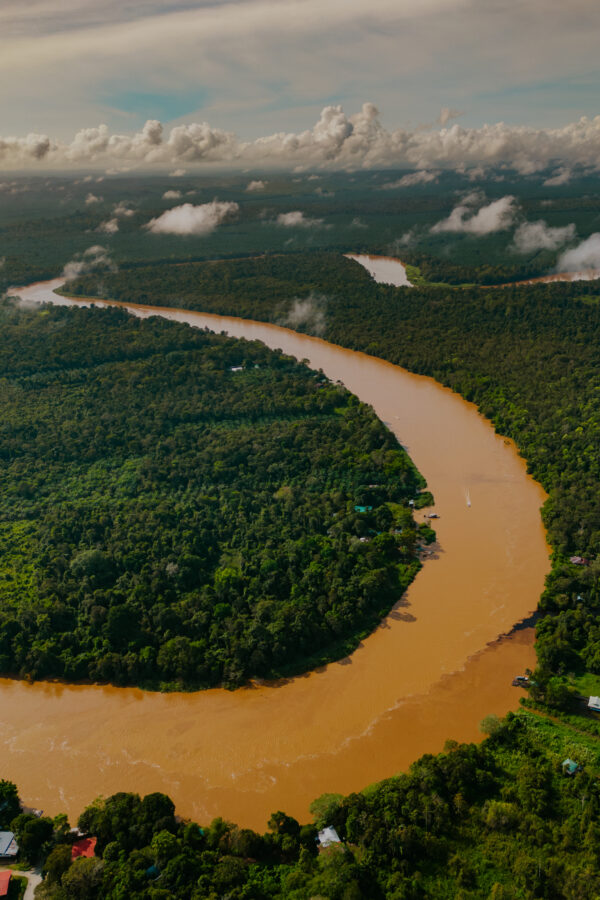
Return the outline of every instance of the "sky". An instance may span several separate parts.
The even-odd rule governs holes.
[[[264,155],[267,163],[336,166],[365,165],[455,165],[456,149],[423,152],[423,136],[455,129],[454,136],[473,164],[478,153],[484,163],[500,156],[491,145],[500,143],[508,162],[520,153],[523,169],[523,129],[527,130],[530,149],[557,140],[557,153],[545,149],[544,160],[560,161],[565,151],[565,129],[580,127],[576,153],[570,144],[564,164],[596,166],[600,85],[600,3],[593,0],[262,0],[31,0],[2,0],[0,11],[0,163],[7,167],[98,164],[128,167],[142,163],[168,165],[186,158],[180,151],[184,134],[197,147],[201,128],[204,150],[191,149],[187,162],[220,161],[256,166]],[[356,136],[356,126],[373,128],[374,116],[363,111],[376,108],[379,133],[398,137],[372,153],[373,141],[339,151],[339,141]],[[156,129],[147,153],[141,137],[134,152],[125,139],[143,131],[147,120],[163,125],[158,144]],[[324,117],[338,127],[337,150],[327,135],[314,136],[324,110],[335,110]],[[421,150],[399,153],[400,135],[410,134]],[[172,128],[180,128],[170,151],[165,150]],[[582,131],[587,128],[587,148],[581,152]],[[321,148],[307,147],[307,132]],[[514,149],[514,135],[520,135],[521,150]],[[113,134],[122,138],[102,147]]]

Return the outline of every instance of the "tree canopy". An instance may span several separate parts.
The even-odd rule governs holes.
[[[157,318],[141,321],[119,310],[47,308],[28,312],[5,301],[0,308],[0,599],[0,672],[35,678],[54,677],[167,687],[238,686],[250,677],[288,674],[347,654],[396,602],[420,566],[414,548],[420,537],[407,503],[425,484],[391,432],[354,395],[292,359],[256,343],[217,336]]]

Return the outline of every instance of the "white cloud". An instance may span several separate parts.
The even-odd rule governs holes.
[[[277,216],[276,223],[277,225],[285,227],[301,227],[308,228],[319,227],[323,225],[323,219],[306,217],[302,211],[291,211],[286,213],[282,213]]]
[[[181,191],[177,190],[168,190],[163,193],[162,197],[167,200],[174,199],[180,199],[182,195]]]
[[[131,209],[127,206],[125,201],[121,201],[115,205],[113,209],[113,212],[116,217],[130,217],[135,214],[135,210]]]
[[[101,233],[104,233],[108,235],[114,234],[119,231],[119,226],[118,219],[114,217],[101,223],[96,230]]]
[[[572,177],[572,172],[568,167],[564,166],[558,169],[554,174],[543,182],[544,186],[559,186],[568,183]]]
[[[438,124],[445,128],[448,122],[465,114],[461,111],[460,111],[453,108],[443,107],[440,112],[438,119]]]
[[[234,202],[223,202],[214,201],[197,206],[187,203],[166,211],[160,216],[151,220],[144,227],[153,233],[160,233],[184,235],[205,235],[211,232],[219,225],[236,214],[239,210],[239,205]]]
[[[245,190],[248,192],[252,192],[261,191],[265,189],[267,182],[263,180],[251,180]]]
[[[420,184],[431,183],[437,182],[439,173],[433,171],[419,170],[408,174],[395,181],[385,183],[380,187],[383,189],[393,189],[409,187]]]
[[[86,205],[90,205],[104,201],[102,197],[97,196],[90,192],[86,195],[85,201]]]
[[[112,271],[116,271],[116,267],[114,263],[110,258],[108,249],[100,245],[94,245],[89,248],[79,255],[73,260],[67,263],[63,270],[63,276],[67,281],[89,272],[107,270]]]
[[[473,205],[477,194],[470,194],[463,201],[461,205],[455,207],[448,218],[437,223],[430,229],[432,233],[447,232],[459,232],[477,235],[484,235],[507,229],[512,225],[518,210],[516,198],[509,195],[492,202],[474,212]]]
[[[361,220],[360,217],[356,217],[351,220],[350,227],[354,228],[365,229],[369,226]]]
[[[170,178],[171,177],[182,177],[186,175],[186,169],[181,168],[177,168],[169,173]]]
[[[557,271],[563,271],[575,272],[587,269],[600,269],[600,233],[596,232],[582,242],[576,247],[565,252],[560,256],[557,262]]]
[[[135,211],[127,207],[124,201],[122,201],[114,205],[113,212],[113,216],[99,225],[96,231],[109,235],[116,234],[119,230],[119,219],[133,216]]]
[[[405,249],[415,244],[417,240],[416,230],[412,228],[394,241],[390,250],[391,255],[395,255]]]
[[[312,292],[305,299],[295,298],[292,303],[285,317],[280,320],[278,324],[296,329],[302,327],[311,334],[319,336],[325,333],[326,323],[326,312],[327,298],[323,295]]]
[[[566,86],[575,108],[592,109],[597,85],[597,40],[600,10],[593,0],[529,0],[525,3],[467,0],[374,0],[367,5],[356,0],[118,0],[4,0],[0,5],[0,81],[11,86],[0,98],[1,119],[5,134],[24,134],[36,122],[36,130],[64,138],[81,123],[106,122],[113,131],[122,129],[121,121],[137,123],[136,114],[120,96],[121,90],[155,93],[164,100],[181,92],[207,93],[211,106],[195,119],[211,118],[213,108],[222,127],[239,129],[243,136],[302,130],[315,108],[315,97],[346,97],[354,110],[365,96],[378,99],[394,128],[403,122],[434,121],[442,102],[467,106],[471,123],[497,121],[509,115],[517,121],[554,125],[562,119]],[[539,86],[551,83],[556,89],[539,93]]]
[[[337,105],[324,107],[314,127],[298,132],[277,132],[248,141],[205,122],[177,125],[166,134],[160,122],[150,119],[139,132],[132,134],[111,133],[106,125],[81,129],[70,141],[62,142],[43,135],[0,138],[0,163],[3,168],[72,168],[90,166],[123,168],[140,167],[163,168],[177,165],[170,175],[178,178],[186,173],[186,167],[214,163],[232,167],[269,166],[301,171],[307,168],[346,169],[391,167],[416,169],[429,173],[417,176],[422,180],[430,178],[432,169],[447,168],[468,172],[500,165],[511,167],[521,174],[533,174],[560,162],[560,170],[555,177],[566,178],[566,170],[582,165],[591,170],[600,171],[600,117],[584,118],[558,129],[539,129],[502,123],[467,129],[456,124],[439,129],[387,130],[382,126],[378,109],[371,103],[365,103],[359,112],[349,116]]]
[[[536,222],[524,222],[515,230],[512,249],[523,254],[545,249],[554,250],[574,239],[576,234],[576,229],[573,223],[563,227],[550,227],[543,219]]]

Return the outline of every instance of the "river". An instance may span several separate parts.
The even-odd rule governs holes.
[[[364,267],[378,283],[407,287],[414,287],[407,277],[405,264],[396,258],[376,255],[364,254],[360,255],[352,254],[345,254],[347,258],[354,260]],[[577,271],[552,273],[520,281],[491,285],[480,285],[484,288],[503,288],[557,282],[571,282],[583,280],[594,280],[600,278],[600,269],[589,268]]]
[[[346,258],[356,261],[366,269],[377,282],[397,286],[413,287],[407,276],[405,265],[399,260],[393,257],[389,257],[366,254],[357,255],[353,254],[345,254]]]
[[[310,801],[325,791],[348,793],[405,768],[422,753],[442,750],[445,739],[478,740],[480,720],[488,713],[502,714],[517,707],[520,691],[510,685],[512,677],[535,663],[532,628],[498,641],[498,637],[535,609],[550,562],[539,510],[546,494],[529,476],[513,444],[499,436],[471,404],[429,378],[415,376],[389,363],[272,325],[186,311],[128,306],[136,316],[156,315],[261,341],[302,359],[344,383],[388,423],[428,481],[436,499],[438,541],[406,596],[352,656],[312,673],[272,685],[258,684],[233,692],[217,689],[194,694],[162,694],[102,686],[73,686],[0,680],[0,742],[3,777],[16,781],[26,802],[53,814],[63,809],[75,817],[95,796],[120,790],[165,791],[173,797],[179,813],[207,823],[215,814],[263,831],[270,812],[280,808],[306,822]],[[76,303],[51,293],[58,281],[19,290],[24,300]]]

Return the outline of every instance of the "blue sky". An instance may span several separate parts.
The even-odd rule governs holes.
[[[294,130],[308,126],[325,102],[340,102],[355,110],[367,99],[379,105],[389,127],[412,126],[432,121],[443,106],[461,108],[468,126],[503,120],[555,127],[580,114],[596,115],[600,90],[600,58],[596,50],[600,24],[600,5],[594,0],[372,0],[367,4],[353,0],[194,0],[182,3],[163,0],[30,0],[26,3],[3,0],[0,11],[1,124],[2,134],[51,129],[60,137],[79,127],[105,122],[109,127],[138,126],[149,116],[168,122],[199,116],[251,138],[277,127]]]
[[[3,0],[0,5],[0,136],[43,134],[65,141],[80,129],[106,124],[110,131],[133,133],[149,118],[171,125],[205,121],[248,141],[280,131],[299,132],[312,127],[324,106],[341,103],[348,114],[356,113],[366,100],[377,104],[385,129],[432,127],[444,106],[460,112],[459,123],[470,128],[498,122],[552,129],[600,112],[600,56],[596,50],[600,26],[600,4],[595,0],[409,0],[167,0]]]

